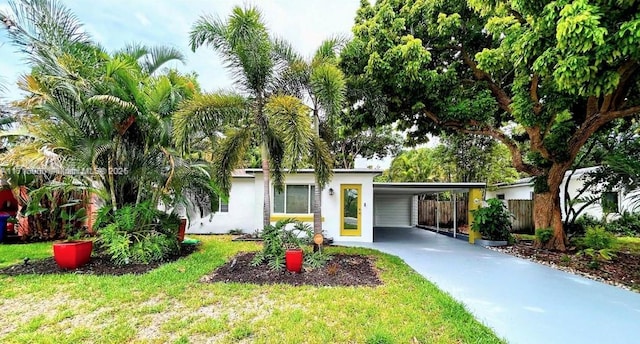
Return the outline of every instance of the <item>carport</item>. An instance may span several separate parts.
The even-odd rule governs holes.
[[[376,228],[409,228],[418,225],[418,196],[426,194],[437,194],[445,192],[451,192],[454,206],[454,217],[453,232],[454,238],[457,234],[457,224],[455,220],[457,216],[457,210],[455,206],[458,195],[475,190],[474,195],[470,195],[471,202],[479,203],[482,199],[482,192],[486,187],[486,183],[379,183],[373,182],[373,213],[374,241],[376,241]],[[469,209],[476,208],[470,206]]]

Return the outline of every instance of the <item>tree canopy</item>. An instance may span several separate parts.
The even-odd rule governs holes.
[[[351,83],[364,91],[350,94],[352,102],[370,122],[399,123],[401,129],[409,130],[411,139],[418,142],[427,134],[442,131],[489,136],[500,141],[508,148],[515,168],[536,177],[535,190],[535,228],[554,227],[554,238],[548,242],[548,247],[564,250],[566,241],[562,228],[558,190],[565,173],[588,138],[601,127],[614,119],[633,115],[640,111],[638,60],[640,56],[640,17],[635,1],[605,1],[587,0],[565,1],[482,1],[472,0],[434,1],[422,0],[408,1],[380,0],[373,5],[363,0],[353,27],[354,38],[342,52],[342,65]]]

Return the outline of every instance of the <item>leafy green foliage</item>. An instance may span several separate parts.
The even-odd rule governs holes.
[[[552,237],[553,235],[553,229],[551,228],[545,228],[543,229],[536,229],[535,233],[535,237],[537,241],[543,244],[547,243]]]
[[[110,208],[104,207],[99,211],[96,221],[95,226],[99,236],[96,242],[100,252],[106,255],[115,263],[120,265],[133,264],[146,264],[157,261],[161,261],[169,255],[177,253],[180,247],[177,237],[177,231],[179,224],[179,220],[176,215],[169,215],[158,210],[152,206],[150,202],[145,202],[136,206],[130,205],[125,206],[113,212]]]
[[[515,169],[536,177],[536,193],[553,193],[544,197],[556,199],[565,172],[571,166],[584,142],[598,130],[617,118],[631,117],[640,112],[640,78],[638,39],[638,8],[634,2],[577,0],[573,1],[411,1],[380,0],[373,3],[362,1],[353,28],[354,38],[343,50],[340,61],[350,86],[360,91],[348,93],[348,99],[366,124],[397,124],[400,130],[407,130],[411,143],[423,143],[430,134],[438,134],[442,131],[488,136],[500,141],[508,147]],[[561,214],[560,205],[554,202],[551,211],[536,214],[539,227],[560,226],[551,220]],[[565,249],[565,238],[562,228],[554,228],[553,248]]]
[[[585,235],[581,243],[583,247],[592,249],[596,250],[609,249],[613,248],[615,241],[615,236],[611,233],[607,231],[603,226],[595,226],[587,228]]]
[[[304,260],[303,264],[306,269],[310,270],[322,267],[328,263],[331,259],[331,255],[327,254],[325,250],[319,250],[314,252],[305,252],[304,256]]]
[[[500,241],[509,239],[511,228],[511,219],[512,215],[507,209],[503,202],[495,198],[487,200],[487,206],[472,211],[474,219],[472,226],[472,229],[481,233],[482,237],[489,240],[496,240]]]
[[[263,247],[262,251],[257,253],[251,263],[255,266],[266,263],[271,270],[280,270],[284,267],[285,259],[285,253],[287,249],[292,249],[301,248],[304,244],[308,243],[312,235],[312,230],[309,225],[292,219],[279,220],[275,225],[270,225],[264,228],[261,236],[263,240]],[[287,226],[291,226],[290,230]]]

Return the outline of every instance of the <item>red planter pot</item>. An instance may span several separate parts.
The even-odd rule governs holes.
[[[285,258],[286,266],[287,270],[291,272],[300,273],[302,269],[303,261],[303,251],[300,249],[290,249],[285,252]]]
[[[53,244],[54,259],[60,268],[67,269],[75,269],[89,262],[93,246],[93,241],[71,241],[67,242],[61,242]]]

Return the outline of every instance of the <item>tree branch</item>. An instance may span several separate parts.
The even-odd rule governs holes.
[[[497,101],[500,108],[506,112],[511,113],[512,111],[510,107],[511,99],[503,89],[493,80],[489,74],[483,71],[477,67],[477,63],[468,55],[466,51],[461,50],[462,57],[464,62],[472,69],[474,75],[478,80],[487,82],[489,88],[495,97]]]
[[[538,175],[543,172],[538,168],[530,164],[525,163],[521,152],[516,142],[499,129],[479,123],[478,121],[472,120],[468,122],[468,126],[474,127],[476,128],[469,128],[465,123],[458,121],[441,121],[434,113],[427,111],[423,111],[424,115],[438,125],[457,131],[461,133],[477,135],[488,136],[493,138],[503,143],[509,150],[511,154],[515,170],[533,175]]]

